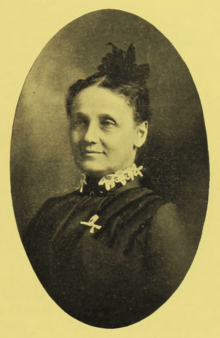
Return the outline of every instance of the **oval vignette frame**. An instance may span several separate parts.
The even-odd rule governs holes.
[[[17,225],[22,239],[30,221],[40,207],[48,198],[68,194],[77,188],[80,174],[74,163],[68,136],[68,123],[65,110],[65,96],[69,86],[80,78],[85,78],[97,71],[97,67],[110,48],[105,44],[111,42],[125,51],[132,41],[136,46],[136,64],[150,63],[150,77],[148,81],[152,114],[146,148],[142,151],[141,158],[147,169],[147,175],[151,180],[144,182],[155,187],[164,199],[174,202],[186,224],[186,231],[192,245],[195,256],[201,236],[207,208],[209,181],[209,167],[207,141],[202,109],[199,97],[188,68],[168,39],[151,24],[135,15],[120,10],[101,10],[84,15],[70,23],[58,32],[46,45],[36,60],[27,77],[18,102],[14,122],[11,149],[11,184],[13,204]]]

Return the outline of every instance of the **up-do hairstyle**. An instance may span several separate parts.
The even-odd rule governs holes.
[[[84,79],[80,79],[69,88],[66,100],[66,108],[68,117],[71,116],[72,105],[74,97],[82,90],[94,85],[111,90],[114,93],[124,97],[126,100],[127,104],[133,108],[134,116],[134,120],[138,123],[145,121],[149,121],[150,116],[149,93],[146,83],[150,73],[149,64],[135,65],[135,48],[132,42],[129,46],[127,52],[120,49],[111,43],[106,44],[112,46],[112,53],[108,53],[102,60],[102,64],[98,66],[98,72]]]

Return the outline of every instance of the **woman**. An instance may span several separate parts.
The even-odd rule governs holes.
[[[149,73],[149,65],[135,65],[135,50],[132,43],[126,53],[111,44],[113,49],[102,61],[97,73],[87,79],[77,81],[69,90],[66,102],[67,112],[70,124],[70,138],[75,162],[82,172],[82,176],[79,189],[65,196],[49,199],[43,206],[32,221],[24,239],[24,244],[32,265],[43,286],[59,306],[69,314],[84,323],[105,328],[116,328],[132,324],[148,316],[166,301],[180,284],[188,269],[192,259],[183,227],[180,223],[175,206],[171,203],[165,203],[161,197],[142,185],[142,166],[136,167],[138,151],[146,142],[149,117],[149,95],[146,83]]]

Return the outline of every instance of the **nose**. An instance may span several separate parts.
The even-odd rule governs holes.
[[[97,143],[99,139],[99,130],[98,126],[94,123],[91,122],[88,126],[86,132],[84,136],[84,140],[89,143]]]

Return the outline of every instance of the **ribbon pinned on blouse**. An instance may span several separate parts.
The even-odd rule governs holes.
[[[94,228],[98,229],[97,230],[101,229],[102,226],[98,225],[97,225],[94,223],[98,220],[99,216],[96,214],[90,218],[89,222],[87,222],[81,221],[80,224],[86,225],[91,227],[90,232],[90,233],[94,233]]]

